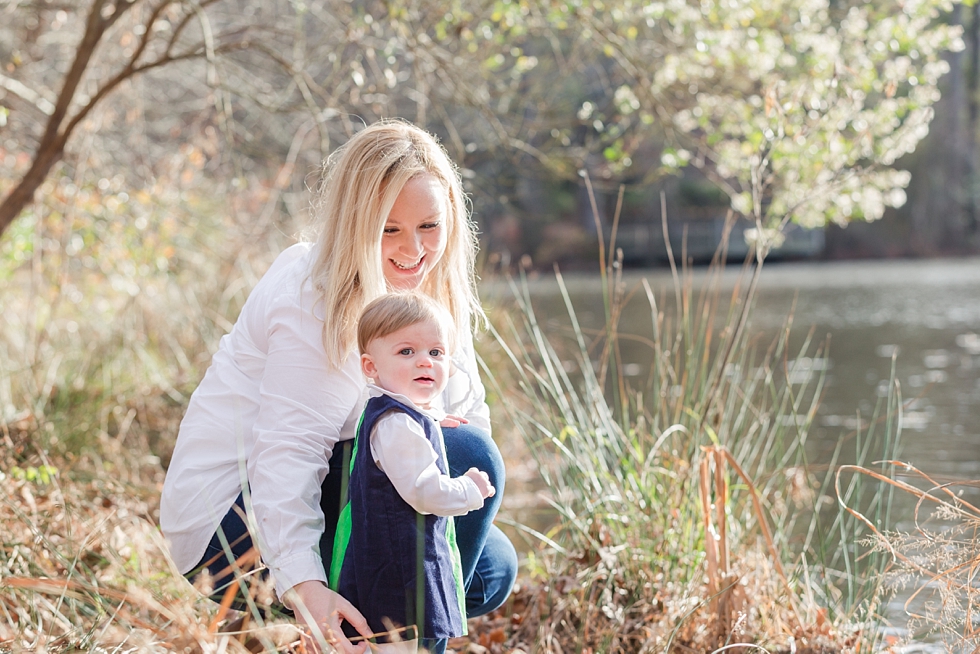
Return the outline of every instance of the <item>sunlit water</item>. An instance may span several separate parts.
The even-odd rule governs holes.
[[[767,264],[762,273],[757,302],[751,321],[753,331],[765,343],[784,326],[787,316],[793,312],[792,348],[799,348],[812,328],[814,343],[830,342],[826,353],[809,361],[798,369],[798,375],[826,374],[825,390],[809,443],[813,463],[828,462],[838,442],[870,416],[878,399],[886,393],[894,354],[905,409],[899,457],[942,482],[980,479],[980,258],[949,260]],[[565,280],[579,319],[586,326],[600,326],[602,318],[601,287],[597,276],[566,275]],[[566,315],[553,275],[541,275],[529,284],[540,319]],[[648,302],[640,292],[625,310],[620,332],[650,335],[651,316]],[[668,270],[628,271],[623,278],[628,289],[636,286],[641,278],[647,278],[658,297],[671,301],[673,283]],[[649,351],[623,341],[625,374],[642,375],[649,360]],[[912,529],[910,506],[900,503],[895,528]],[[486,283],[482,295],[492,301],[509,293],[501,284]],[[905,622],[901,598],[887,608],[896,626]],[[967,501],[980,502],[980,487],[966,485],[959,488]],[[734,267],[725,273],[722,288],[731,289],[740,272]],[[705,270],[694,272],[695,288],[703,281]],[[907,651],[941,651],[925,644]]]

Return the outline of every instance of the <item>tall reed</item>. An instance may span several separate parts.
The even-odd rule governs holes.
[[[494,344],[483,349],[501,402],[532,453],[559,521],[552,530],[534,532],[547,545],[539,573],[542,584],[527,602],[510,642],[541,652],[561,651],[560,643],[575,643],[583,651],[608,652],[712,651],[741,644],[740,651],[822,651],[874,641],[876,631],[870,623],[878,596],[873,574],[882,557],[858,560],[851,553],[861,525],[850,515],[837,509],[831,468],[844,450],[841,444],[830,467],[811,466],[806,445],[825,379],[820,362],[826,350],[809,335],[791,349],[792,315],[768,345],[751,332],[751,316],[761,266],[749,260],[734,277],[724,270],[724,250],[703,274],[685,265],[675,269],[669,287],[656,289],[645,279],[628,289],[619,259],[612,255],[603,272],[604,323],[592,330],[581,324],[571,290],[557,269],[554,282],[565,309],[565,319],[541,318],[527,274],[508,280],[514,306],[503,305],[492,314]],[[649,305],[650,323],[645,333],[621,334],[620,320],[628,303],[643,300]],[[649,346],[643,375],[628,377],[621,344],[628,338]],[[854,436],[861,462],[871,457],[878,415]],[[884,507],[854,481],[840,491],[847,502]],[[885,454],[895,446],[896,426],[886,424]],[[897,407],[881,407],[883,417]]]

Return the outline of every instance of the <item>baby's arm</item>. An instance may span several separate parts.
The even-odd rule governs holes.
[[[461,515],[482,507],[486,491],[469,471],[461,477],[453,478],[441,473],[436,463],[436,453],[425,436],[423,427],[403,412],[393,411],[380,418],[374,428],[371,440],[372,455],[402,498],[419,513],[447,516]],[[474,470],[475,475],[484,474]]]

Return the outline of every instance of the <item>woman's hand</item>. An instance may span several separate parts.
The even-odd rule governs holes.
[[[459,427],[462,424],[468,424],[469,421],[464,417],[448,414],[447,414],[444,419],[440,421],[440,427],[453,428]]]
[[[367,649],[367,642],[355,646],[345,637],[340,623],[345,620],[363,636],[368,636],[372,633],[364,617],[344,598],[319,581],[306,581],[296,585],[285,594],[284,603],[295,612],[297,618],[309,628],[309,633],[303,630],[303,642],[308,652],[322,653],[320,643],[324,641],[343,654],[363,654]]]

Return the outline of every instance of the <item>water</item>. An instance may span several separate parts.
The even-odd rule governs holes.
[[[763,270],[751,327],[765,344],[783,327],[788,314],[793,313],[792,352],[812,329],[814,342],[830,341],[828,351],[801,373],[812,374],[825,370],[826,385],[818,416],[808,438],[813,462],[828,461],[839,439],[857,426],[859,414],[866,421],[879,397],[886,393],[893,357],[905,407],[900,457],[942,483],[980,479],[980,259],[768,264]],[[597,276],[568,275],[564,278],[582,325],[597,327],[602,323],[601,285]],[[552,274],[531,280],[531,289],[539,319],[566,314]],[[651,334],[650,308],[641,291],[627,306],[620,328],[623,333]],[[623,277],[628,289],[636,287],[642,277],[648,279],[657,297],[673,303],[673,282],[668,270],[628,271]],[[625,373],[642,375],[650,352],[623,340]],[[914,527],[909,503],[899,505],[897,528],[907,530]],[[487,283],[482,291],[485,298],[506,297],[509,292],[501,285]],[[957,487],[968,502],[980,503],[980,487],[967,485]],[[903,621],[902,597],[886,609],[897,624]],[[730,268],[724,275],[722,287],[731,290],[740,271]],[[706,271],[695,271],[695,287],[702,282]]]
[[[751,325],[764,345],[782,328],[790,312],[793,316],[791,351],[800,344],[812,328],[814,343],[829,341],[829,348],[812,369],[826,367],[826,388],[810,443],[829,456],[844,428],[853,429],[858,411],[866,419],[880,395],[886,392],[893,354],[897,354],[896,371],[906,405],[901,458],[942,481],[980,479],[980,258],[948,260],[768,264],[763,270]],[[582,326],[598,327],[602,322],[601,286],[598,276],[566,275],[564,279]],[[553,275],[531,279],[531,292],[540,320],[566,315]],[[650,306],[640,292],[627,305],[620,327],[621,333],[651,334]],[[629,271],[623,276],[626,288],[634,288],[646,277],[659,301],[673,302],[670,271]],[[642,375],[650,356],[646,346],[622,341],[625,374]],[[491,301],[510,292],[501,284],[486,284],[482,296]],[[727,270],[721,287],[729,291],[736,282],[739,270]],[[695,288],[704,279],[705,271],[695,271]],[[978,489],[964,487],[964,493],[977,495]]]
[[[810,436],[828,452],[858,411],[867,417],[877,397],[886,392],[893,354],[897,354],[896,371],[906,405],[900,458],[943,481],[980,479],[980,263],[978,259],[947,261],[902,261],[776,266],[763,270],[758,306],[752,322],[759,329],[778,329],[795,300],[794,329],[798,334],[812,328],[817,339],[830,336],[827,385],[816,430]],[[964,493],[976,496],[976,488],[963,488]]]

